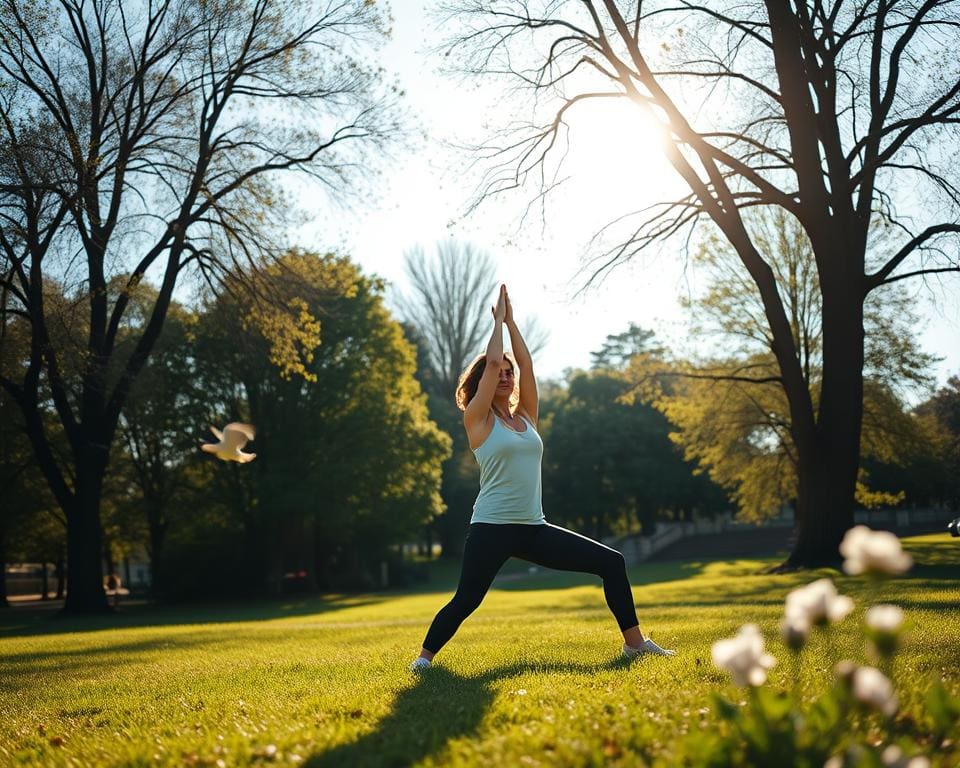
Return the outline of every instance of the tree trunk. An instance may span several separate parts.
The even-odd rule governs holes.
[[[41,567],[42,580],[41,581],[41,601],[49,601],[49,572],[48,565],[44,557],[44,562],[42,562]]]
[[[844,292],[835,290],[824,280],[823,291],[823,371],[815,441],[811,450],[798,450],[797,539],[793,550],[785,565],[790,568],[836,565],[841,561],[838,548],[844,534],[852,526],[859,461],[863,405],[863,379],[864,345],[862,292],[853,280]]]
[[[8,599],[6,579],[6,559],[5,536],[5,530],[0,525],[0,608],[10,607]]]
[[[57,582],[56,593],[56,599],[63,599],[65,592],[65,561],[62,548],[57,557],[57,560],[55,564],[55,573]]]
[[[68,588],[63,612],[69,614],[111,613],[104,588],[101,557],[103,550],[103,538],[100,520],[101,489],[105,470],[105,462],[86,461],[79,466],[76,495],[72,507],[67,510]]]

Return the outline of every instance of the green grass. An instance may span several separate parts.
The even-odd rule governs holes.
[[[631,572],[642,628],[681,654],[673,659],[642,659],[630,666],[617,661],[620,639],[595,578],[544,573],[501,583],[438,657],[434,668],[417,680],[406,670],[434,613],[450,596],[446,589],[291,600],[284,602],[168,608],[132,607],[118,616],[86,620],[62,619],[45,612],[13,608],[0,614],[0,765],[237,765],[262,764],[333,766],[402,765],[674,765],[681,761],[687,734],[717,727],[709,692],[717,689],[736,700],[745,698],[710,661],[711,642],[733,634],[744,621],[758,622],[780,664],[771,673],[771,684],[789,686],[796,670],[806,697],[824,691],[839,656],[867,661],[862,645],[862,613],[871,602],[893,601],[907,610],[909,627],[895,665],[902,712],[919,720],[921,700],[933,675],[942,677],[951,693],[960,694],[960,545],[944,534],[907,540],[919,564],[908,576],[874,585],[833,572],[764,575],[765,561],[663,563],[636,567]],[[778,624],[787,591],[824,574],[858,602],[856,612],[806,649],[798,670],[779,640]],[[956,750],[933,764],[958,758]]]

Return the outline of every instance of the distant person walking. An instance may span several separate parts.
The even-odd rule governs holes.
[[[494,328],[485,354],[474,360],[460,378],[456,394],[469,442],[480,466],[480,488],[465,543],[460,581],[453,599],[438,612],[427,633],[419,657],[411,664],[414,670],[429,667],[435,654],[449,641],[464,620],[480,605],[496,574],[509,557],[517,557],[547,568],[596,574],[602,578],[606,601],[624,637],[623,655],[630,658],[645,654],[672,656],[676,652],[664,649],[641,633],[622,554],[598,542],[546,522],[541,505],[541,459],[544,446],[536,430],[538,418],[538,393],[531,358],[514,318],[506,287],[502,285],[493,312]],[[507,326],[516,362],[503,352],[503,325]]]

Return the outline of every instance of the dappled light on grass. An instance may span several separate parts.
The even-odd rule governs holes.
[[[65,765],[71,760],[98,765],[294,765],[624,765],[681,763],[689,735],[718,728],[710,692],[728,690],[730,676],[713,666],[710,646],[749,621],[757,624],[778,664],[767,670],[767,686],[796,686],[806,698],[823,693],[836,658],[815,643],[805,649],[802,666],[794,670],[778,630],[788,592],[825,576],[856,603],[852,614],[829,630],[835,654],[873,665],[864,648],[865,610],[872,600],[863,581],[832,570],[776,575],[763,573],[764,561],[739,561],[641,565],[630,570],[642,629],[680,654],[672,659],[645,658],[628,665],[618,660],[620,637],[605,605],[598,579],[559,576],[553,589],[545,572],[530,575],[531,590],[521,578],[495,589],[422,678],[406,671],[438,606],[451,594],[445,589],[283,600],[273,603],[131,609],[119,616],[81,622],[47,617],[28,621],[20,608],[0,616],[0,710],[11,715],[0,721],[0,764]],[[960,549],[945,535],[906,542],[920,573],[929,561],[937,564],[932,576],[897,576],[880,588],[875,601],[900,605],[906,614],[894,663],[900,714],[920,712],[931,675],[942,676],[953,695],[960,693],[960,671],[949,661],[960,657],[960,609],[955,605]]]

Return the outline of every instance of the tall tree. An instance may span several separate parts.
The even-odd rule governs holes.
[[[694,259],[707,285],[701,294],[685,300],[694,317],[693,337],[707,340],[707,359],[675,366],[676,376],[656,402],[676,426],[673,437],[702,468],[731,493],[744,517],[757,520],[775,513],[783,504],[796,504],[799,448],[793,438],[790,409],[778,380],[773,346],[758,297],[749,289],[750,275],[732,256],[729,244],[720,237],[707,238]],[[922,440],[920,425],[905,412],[904,396],[928,386],[933,357],[919,349],[915,337],[916,318],[909,294],[896,284],[870,294],[864,309],[865,339],[865,408],[861,457],[901,464],[908,463]],[[754,241],[772,270],[787,314],[812,403],[820,400],[823,363],[822,300],[816,278],[816,266],[806,234],[793,218],[774,210],[745,215]],[[862,460],[856,494],[857,502],[869,506],[895,502],[896,494],[871,491]],[[644,359],[635,366],[635,375],[641,378],[654,366]]]
[[[452,400],[458,378],[471,358],[476,355],[487,330],[487,305],[495,287],[495,265],[490,255],[473,244],[450,240],[437,242],[435,256],[429,258],[422,245],[405,252],[404,265],[410,289],[399,301],[401,314],[407,322],[417,330],[429,365],[429,389],[437,393],[448,393]]]
[[[806,566],[835,561],[842,533],[852,525],[863,416],[864,303],[868,295],[887,283],[924,274],[959,271],[960,185],[955,162],[960,111],[960,61],[956,58],[958,0],[879,0],[862,3],[821,0],[684,3],[588,0],[578,3],[470,0],[448,8],[466,27],[450,44],[473,73],[506,78],[535,91],[532,119],[520,123],[509,141],[497,140],[495,166],[480,193],[494,194],[532,179],[556,179],[555,167],[543,167],[564,151],[569,114],[606,98],[632,102],[660,126],[663,151],[689,192],[640,211],[621,243],[600,259],[608,267],[707,222],[726,238],[750,278],[749,290],[758,296],[777,368],[769,374],[781,388],[790,417],[791,441],[796,445],[798,536],[788,564]],[[756,207],[781,208],[798,221],[810,240],[821,298],[822,368],[818,401],[811,399],[803,362],[773,268],[752,237],[742,213]],[[882,248],[876,248],[877,219],[886,223]]]
[[[285,206],[277,179],[287,171],[305,171],[336,192],[349,188],[353,170],[365,166],[364,154],[397,128],[376,71],[365,63],[370,43],[382,38],[383,23],[376,5],[362,0],[161,0],[149,3],[1,0],[0,23],[0,281],[10,297],[3,310],[27,319],[32,333],[30,351],[18,376],[3,376],[0,383],[23,412],[36,458],[68,522],[69,613],[108,610],[101,580],[100,502],[110,449],[129,392],[160,335],[176,288],[190,271],[215,285],[225,274],[270,256]],[[52,344],[54,320],[44,299],[44,281],[56,277],[85,316],[85,334],[72,351]],[[118,341],[132,290],[150,273],[159,289],[135,342],[121,352]],[[55,438],[41,416],[42,388],[47,387],[70,454],[61,462],[50,447]],[[114,274],[125,273],[127,289],[111,295],[107,288]],[[76,357],[75,379],[68,378],[68,356]]]
[[[383,558],[389,546],[403,542],[443,508],[439,493],[440,465],[449,452],[449,440],[429,418],[425,398],[415,377],[415,351],[383,304],[383,281],[364,276],[348,258],[292,251],[260,276],[302,314],[301,327],[311,329],[312,335],[297,339],[275,332],[289,318],[281,312],[222,295],[201,318],[197,348],[200,383],[206,394],[205,404],[222,412],[221,418],[248,417],[257,425],[256,461],[242,469],[251,488],[246,503],[238,504],[246,537],[246,565],[255,591],[279,591],[283,572],[304,572],[308,587],[340,585],[351,575],[370,570],[371,559]],[[234,467],[217,466],[211,486],[216,494],[229,493],[235,484]],[[288,342],[298,346],[302,369],[280,368],[276,361],[291,358],[280,346]]]
[[[185,466],[196,458],[196,432],[206,420],[208,407],[198,389],[196,352],[194,348],[197,322],[197,315],[172,302],[162,331],[124,406],[119,427],[120,440],[116,444],[117,462],[128,470],[125,474],[133,492],[118,502],[119,506],[132,506],[127,515],[138,518],[146,534],[146,549],[151,564],[151,592],[158,597],[165,592],[164,544],[178,506],[185,505],[189,482]],[[123,336],[129,332],[133,339],[122,338],[118,344],[135,343],[138,328],[146,319],[155,300],[156,290],[144,283],[133,292],[128,326]]]
[[[401,316],[416,332],[428,370],[423,372],[425,385],[428,390],[449,398],[452,402],[458,378],[470,360],[481,351],[488,332],[489,310],[495,284],[496,267],[490,255],[473,244],[450,240],[437,242],[435,256],[429,257],[420,245],[405,253],[405,269],[410,287],[408,293],[400,296],[398,302]],[[548,336],[534,315],[529,315],[524,326],[524,335],[529,350],[534,354],[545,346]]]

